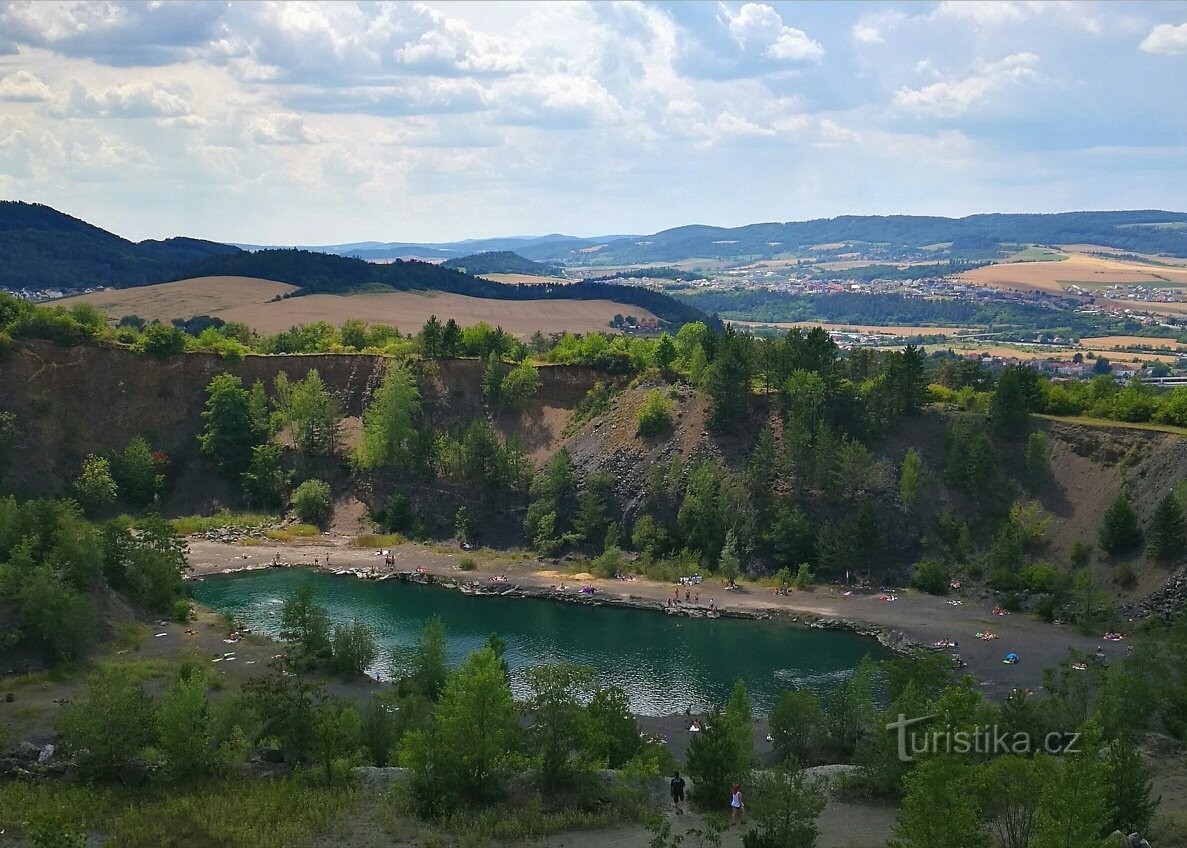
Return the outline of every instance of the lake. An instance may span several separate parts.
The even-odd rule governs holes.
[[[371,673],[388,681],[405,671],[409,654],[425,621],[436,613],[444,622],[449,633],[448,648],[454,663],[482,645],[493,630],[504,640],[516,696],[524,695],[523,669],[536,665],[575,661],[598,669],[603,682],[620,685],[628,695],[632,710],[641,715],[665,715],[724,703],[736,679],[743,678],[759,715],[771,709],[783,688],[795,682],[820,691],[849,674],[865,654],[884,657],[888,653],[873,640],[843,631],[813,629],[769,621],[685,618],[620,607],[578,605],[532,599],[466,595],[454,590],[392,580],[377,582],[298,569],[272,569],[212,577],[193,585],[195,600],[217,611],[229,613],[258,632],[278,635],[283,601],[304,583],[314,584],[316,601],[326,608],[334,624],[358,619],[372,628],[382,651]]]

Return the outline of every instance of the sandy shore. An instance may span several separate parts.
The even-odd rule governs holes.
[[[909,590],[895,591],[893,601],[883,600],[880,592],[854,592],[847,596],[841,587],[824,586],[782,597],[755,585],[728,591],[720,581],[706,581],[695,587],[680,587],[680,607],[693,614],[704,614],[712,604],[724,614],[761,615],[819,626],[840,626],[877,636],[890,645],[900,636],[914,644],[930,646],[940,639],[956,640],[958,654],[984,694],[1000,699],[1016,688],[1040,689],[1044,670],[1066,656],[1069,648],[1091,653],[1100,645],[1109,656],[1124,654],[1125,643],[1106,643],[1097,636],[1084,636],[1071,627],[1048,624],[1022,614],[992,615],[993,600],[977,597],[939,598]],[[347,539],[323,537],[298,543],[269,543],[250,546],[196,539],[190,541],[191,576],[197,577],[270,566],[275,556],[285,563],[314,566],[330,571],[372,569],[378,574],[421,571],[432,578],[478,581],[481,586],[517,587],[538,596],[556,597],[552,587],[564,583],[566,596],[577,596],[580,586],[595,586],[598,600],[655,609],[674,597],[675,585],[638,578],[630,581],[577,576],[554,563],[481,551],[462,551],[408,544],[389,549],[395,563],[386,565],[376,551],[352,548]],[[458,571],[457,564],[465,556],[476,560],[480,570],[470,573]],[[984,642],[973,637],[979,630],[996,633],[999,639]],[[1019,664],[1007,665],[1000,660],[1011,650],[1021,657]],[[490,577],[506,575],[507,583],[491,584]],[[694,603],[699,592],[699,604],[683,602],[686,588]]]

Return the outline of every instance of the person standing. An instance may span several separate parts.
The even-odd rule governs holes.
[[[740,784],[734,784],[732,789],[730,803],[731,808],[730,817],[731,824],[739,819],[744,823],[746,819],[745,806],[742,798],[742,794]]]
[[[685,791],[685,781],[677,770],[670,782],[670,789],[673,802],[678,815],[683,813],[682,805],[684,801]]]

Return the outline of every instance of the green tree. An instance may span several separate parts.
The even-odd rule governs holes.
[[[760,824],[753,832],[760,838],[743,839],[743,846],[759,845],[763,848],[814,848],[819,834],[817,822],[827,802],[825,791],[819,784],[808,780],[801,768],[784,765],[772,770],[759,773],[752,777],[748,803],[749,812]]]
[[[577,499],[577,512],[573,521],[573,533],[578,540],[588,543],[603,541],[609,523],[615,480],[614,476],[607,472],[597,472],[586,477],[584,485]]]
[[[1032,488],[1036,488],[1042,485],[1051,478],[1050,451],[1046,434],[1040,431],[1035,431],[1028,436],[1025,453],[1025,461],[1027,472],[1027,480]]]
[[[330,487],[326,482],[314,479],[309,479],[300,484],[292,494],[292,504],[300,520],[306,523],[321,525],[329,519],[332,513],[332,501]]]
[[[1148,554],[1151,559],[1163,562],[1175,561],[1187,548],[1187,523],[1185,523],[1183,506],[1173,493],[1168,493],[1158,504],[1151,518],[1148,536]]]
[[[332,652],[329,618],[325,609],[314,601],[315,587],[310,583],[298,588],[285,602],[282,608],[280,637],[295,647],[294,658],[298,664],[312,665],[328,659]]]
[[[1150,772],[1143,762],[1141,752],[1129,739],[1117,738],[1105,750],[1103,782],[1106,788],[1106,805],[1110,813],[1110,820],[1104,831],[1109,832],[1117,830],[1125,834],[1136,833],[1147,834],[1160,799],[1151,799],[1152,781]]]
[[[1027,431],[1029,424],[1029,414],[1038,391],[1038,377],[1034,370],[1026,366],[1009,366],[1002,371],[990,402],[990,420],[998,434],[1007,438],[1017,438]]]
[[[717,339],[716,356],[708,371],[706,388],[710,397],[711,407],[709,426],[719,432],[733,432],[740,425],[746,414],[749,400],[752,369],[749,338],[733,330],[732,326],[727,326]]]
[[[492,353],[488,356],[481,385],[483,396],[488,404],[495,405],[499,403],[500,390],[502,381],[502,369],[497,356]]]
[[[249,393],[243,387],[239,377],[225,373],[213,378],[207,386],[207,399],[202,416],[204,420],[204,433],[198,436],[202,452],[214,460],[224,475],[236,480],[249,468],[252,460],[252,447],[260,441],[260,434],[256,431],[249,407]]]
[[[0,410],[0,480],[4,477],[8,468],[11,451],[16,442],[17,434],[17,419],[14,413]],[[0,352],[2,352],[2,346],[0,346]]]
[[[531,693],[528,702],[533,717],[529,735],[539,768],[541,787],[546,791],[553,791],[570,782],[577,770],[570,754],[581,749],[588,735],[589,719],[584,703],[591,695],[596,672],[592,668],[571,664],[537,666],[527,671],[528,683]]]
[[[114,503],[118,493],[117,485],[112,475],[109,461],[102,457],[92,454],[84,458],[81,470],[72,487],[73,495],[85,511],[92,516]]]
[[[404,742],[403,762],[413,770],[413,791],[425,813],[439,815],[453,808],[458,798],[481,800],[497,792],[496,776],[508,763],[517,734],[516,709],[500,661],[489,647],[475,652],[456,670],[450,673],[428,729],[409,733]]]
[[[88,678],[84,685],[82,696],[64,710],[58,729],[70,750],[75,752],[84,775],[94,778],[112,778],[136,758],[141,750],[155,741],[156,724],[154,707],[151,699],[126,671],[113,666]]]
[[[1073,568],[1077,570],[1082,569],[1090,563],[1093,547],[1082,539],[1076,539],[1072,545],[1069,558]]]
[[[314,724],[314,752],[327,786],[333,785],[337,775],[344,774],[349,767],[351,757],[358,748],[361,736],[361,720],[353,706],[332,702],[322,705],[317,711]]]
[[[421,329],[420,333],[421,351],[426,358],[433,359],[440,357],[443,353],[442,342],[444,329],[435,315],[431,315]]]
[[[668,371],[678,355],[677,348],[671,337],[667,332],[663,332],[656,343],[654,351],[654,360],[656,365],[663,371]]]
[[[988,843],[980,825],[975,774],[967,764],[952,756],[936,756],[923,761],[905,779],[905,796],[899,812],[892,848],[981,848]]]
[[[909,448],[904,458],[900,471],[899,494],[903,504],[909,508],[914,506],[918,498],[922,482],[922,461],[918,452],[913,448]]]
[[[145,327],[140,339],[135,346],[136,351],[157,359],[163,360],[185,351],[187,335],[183,332],[174,327],[154,323]]]
[[[734,584],[740,572],[740,561],[737,549],[737,541],[733,529],[726,532],[725,541],[719,558],[718,571],[730,584]]]
[[[512,411],[521,411],[525,409],[532,397],[538,392],[542,385],[542,381],[537,368],[526,361],[513,368],[503,377],[498,390],[498,401],[501,408]]]
[[[1131,502],[1128,489],[1124,487],[1106,511],[1099,533],[1099,543],[1101,548],[1111,554],[1120,554],[1134,549],[1142,545],[1143,537],[1137,514]]]
[[[333,631],[330,664],[332,669],[340,673],[358,676],[364,675],[367,669],[375,660],[379,653],[373,633],[364,623],[355,620],[350,623],[336,626]]]
[[[605,763],[608,768],[617,769],[635,757],[642,746],[637,721],[630,711],[628,699],[624,690],[617,686],[608,686],[597,689],[587,708],[589,723],[588,738],[586,746],[592,758]]]
[[[638,434],[645,437],[651,437],[661,435],[669,431],[672,426],[672,419],[670,405],[659,388],[652,388],[648,394],[644,402],[637,411],[636,416]]]
[[[807,764],[813,742],[821,727],[822,715],[820,704],[815,695],[806,688],[795,687],[784,690],[769,717],[770,730],[775,750],[781,761],[792,759],[801,764]]]
[[[979,777],[981,785],[978,795],[985,802],[982,814],[996,848],[1027,848],[1031,845],[1037,825],[1038,806],[1045,782],[1051,778],[1052,761],[1045,757],[1002,756],[991,761]]]
[[[332,455],[337,449],[342,411],[341,405],[329,392],[319,373],[311,369],[304,378],[293,385],[285,413],[286,423],[290,425],[294,443],[304,453],[312,455]]]
[[[81,658],[94,641],[98,625],[98,614],[94,602],[85,594],[60,580],[48,564],[33,567],[16,592],[16,604],[20,623],[19,632],[22,642],[42,651],[55,662],[65,662]],[[9,563],[10,568],[15,557]]]
[[[129,443],[123,452],[117,457],[113,470],[122,498],[138,506],[145,506],[153,502],[164,488],[164,476],[159,472],[154,454],[147,440],[141,436],[136,436]]]
[[[383,380],[363,414],[362,436],[354,455],[356,463],[363,469],[372,469],[385,466],[401,466],[409,463],[416,434],[416,422],[422,412],[419,389],[414,375],[404,366],[393,366],[388,368]]]
[[[427,619],[421,630],[412,659],[412,670],[409,680],[416,691],[429,701],[436,701],[444,687],[449,674],[447,654],[447,630],[440,616],[434,615]]]
[[[281,446],[269,442],[252,446],[252,458],[248,470],[241,475],[245,501],[252,506],[267,509],[278,509],[285,501],[290,477],[281,466]]]
[[[308,758],[315,749],[317,706],[325,699],[321,687],[305,676],[291,674],[279,668],[269,674],[249,679],[243,686],[245,701],[260,722],[259,739],[276,740],[286,762],[296,764]]]
[[[740,782],[745,778],[750,768],[750,761],[741,743],[741,736],[735,719],[720,710],[715,710],[707,719],[700,732],[692,735],[687,754],[687,766],[694,783],[695,797],[705,809],[714,809],[724,804],[729,797],[732,784]]]
[[[204,675],[197,673],[173,681],[162,697],[157,716],[159,747],[164,756],[170,775],[176,779],[191,779],[208,774],[214,766],[214,753],[210,724],[210,717]]]
[[[1100,845],[1100,837],[1109,820],[1108,790],[1105,784],[1105,767],[1094,754],[1085,752],[1080,755],[1062,758],[1043,788],[1038,810],[1035,835],[1030,848],[1093,848]]]

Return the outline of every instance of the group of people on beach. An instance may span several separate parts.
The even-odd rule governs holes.
[[[684,593],[683,603],[693,606],[700,607],[700,595],[699,591],[694,592],[686,589]],[[681,607],[682,603],[679,589],[675,589],[673,593],[673,597],[668,599],[665,606],[669,609]],[[716,604],[714,598],[709,598],[708,607],[710,611],[716,611]]]

